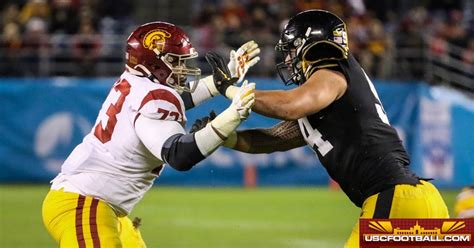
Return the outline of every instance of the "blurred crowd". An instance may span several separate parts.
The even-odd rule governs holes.
[[[262,59],[257,69],[253,71],[254,75],[263,76],[275,76],[274,65],[278,55],[274,51],[274,47],[279,38],[280,32],[289,17],[303,10],[315,8],[326,9],[343,18],[348,25],[350,49],[368,73],[377,78],[396,78],[419,79],[424,76],[425,70],[426,50],[434,56],[452,55],[464,65],[474,66],[474,5],[468,0],[381,1],[377,0],[300,0],[288,1],[266,0],[197,0],[189,2],[188,8],[183,8],[182,15],[190,16],[189,23],[177,23],[188,31],[194,45],[202,55],[211,50],[217,51],[224,55],[250,39],[256,40],[262,48]],[[140,3],[129,0],[102,1],[98,0],[22,0],[13,2],[5,1],[0,2],[0,26],[2,31],[0,41],[0,72],[2,76],[32,76],[40,74],[41,66],[47,67],[49,63],[42,63],[44,53],[51,55],[46,57],[54,62],[73,61],[74,75],[87,76],[101,76],[95,65],[98,61],[107,60],[121,64],[123,57],[124,40],[137,23],[141,22],[134,8]],[[34,62],[21,67],[22,61]],[[164,21],[174,22],[172,17]],[[161,9],[152,11],[167,11]],[[29,64],[33,65],[25,68]]]
[[[466,64],[473,65],[474,25],[472,20],[474,13],[463,13],[463,1],[431,1],[423,1],[424,5],[408,4],[405,11],[401,11],[400,1],[354,0],[329,0],[309,1],[305,0],[285,1],[275,1],[271,0],[261,1],[241,1],[231,0],[213,1],[200,1],[200,9],[193,22],[193,32],[194,40],[200,51],[217,50],[228,51],[231,47],[235,48],[247,39],[255,39],[262,47],[262,55],[263,59],[260,65],[259,76],[272,76],[274,72],[274,63],[277,55],[273,49],[288,18],[301,11],[313,8],[326,9],[338,15],[348,24],[350,49],[368,73],[377,78],[392,78],[396,72],[397,78],[404,77],[410,79],[418,79],[424,77],[424,47],[428,46],[433,53],[440,56],[452,52],[450,45],[461,50],[456,56]],[[426,37],[433,37],[426,43]]]
[[[0,72],[2,76],[35,76],[41,74],[40,69],[50,63],[49,59],[68,62],[73,61],[76,75],[85,76],[95,76],[95,64],[100,57],[107,57],[108,53],[115,52],[114,47],[106,46],[108,37],[127,33],[132,26],[133,2],[126,0],[103,1],[97,0],[21,0],[19,1],[1,1],[0,6],[0,25],[2,32],[0,38],[0,53],[3,61],[0,65]],[[122,52],[122,45],[117,48]],[[45,57],[48,61],[41,61]]]

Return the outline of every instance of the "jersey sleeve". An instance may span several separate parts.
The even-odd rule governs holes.
[[[178,121],[183,127],[186,122],[185,110],[184,105],[179,95],[166,88],[159,88],[150,91],[146,94],[142,100],[137,112],[137,116],[135,116],[135,122],[139,116],[142,115],[148,118],[156,120],[173,121]]]
[[[157,158],[163,161],[162,154],[163,147],[166,141],[171,137],[178,134],[185,134],[184,128],[178,123],[173,121],[169,121],[159,120],[147,118],[143,116],[139,116],[135,124],[135,130],[137,135],[148,150]]]

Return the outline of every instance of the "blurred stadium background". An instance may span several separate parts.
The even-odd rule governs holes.
[[[282,88],[283,84],[276,78],[274,45],[287,18],[300,11],[311,8],[325,8],[343,17],[348,26],[350,48],[372,78],[391,121],[398,131],[412,158],[412,168],[421,176],[434,179],[451,210],[457,190],[474,182],[474,25],[474,0],[401,0],[397,1],[359,0],[280,1],[272,0],[154,0],[119,0],[109,1],[87,0],[1,0],[0,5],[0,186],[0,247],[55,247],[54,243],[43,228],[41,218],[41,203],[48,189],[47,183],[58,171],[63,160],[89,130],[110,87],[123,69],[125,39],[135,26],[148,21],[167,21],[184,27],[200,55],[200,66],[206,74],[209,70],[202,55],[211,50],[226,56],[230,50],[253,38],[262,47],[261,62],[249,72],[258,89]],[[153,188],[132,214],[143,218],[142,234],[150,247],[341,247],[358,217],[359,211],[330,181],[326,173],[308,148],[267,155],[245,155],[222,148],[188,173],[180,173],[168,168],[156,182],[158,186]],[[212,110],[221,111],[228,103],[219,97],[189,112],[188,124]],[[268,126],[276,122],[254,114],[243,126],[247,128]]]

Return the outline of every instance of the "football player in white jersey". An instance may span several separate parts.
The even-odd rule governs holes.
[[[188,77],[200,77],[200,69],[189,66],[188,62],[198,56],[185,32],[173,24],[162,22],[152,22],[139,27],[128,37],[126,51],[126,69],[114,85],[102,106],[93,129],[72,152],[62,166],[61,172],[53,179],[51,188],[43,203],[43,221],[49,233],[62,247],[146,247],[137,228],[127,216],[138,202],[150,188],[166,164],[182,172],[190,169],[220,146],[224,141],[250,113],[254,100],[254,92],[255,84],[244,82],[241,87],[228,87],[237,81],[242,81],[249,67],[258,62],[260,50],[254,41],[250,41],[231,54],[229,64],[225,65],[219,57],[211,53],[206,57],[213,69],[213,75],[186,83]],[[219,115],[204,128],[194,133],[187,134],[184,128],[186,121],[185,110],[190,108],[218,94],[225,94],[234,99],[228,108]]]

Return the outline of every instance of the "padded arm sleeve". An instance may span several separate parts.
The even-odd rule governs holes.
[[[186,171],[191,169],[195,165],[204,159],[205,157],[200,151],[197,145],[193,134],[175,134],[165,141],[162,149],[161,154],[165,162],[175,169],[179,171]]]
[[[179,171],[185,171],[190,169],[202,160],[209,155],[221,145],[223,141],[213,129],[209,123],[206,127],[192,134],[176,134],[170,137],[164,144],[162,150],[162,156],[165,161],[174,168]]]

